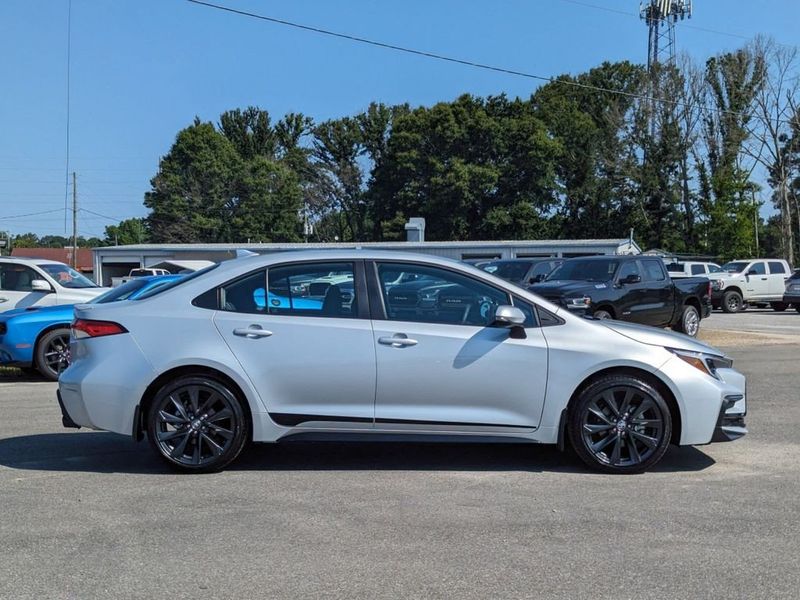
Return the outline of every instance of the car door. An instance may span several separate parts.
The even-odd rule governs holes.
[[[370,303],[373,310],[374,344],[377,361],[376,427],[387,430],[482,431],[520,431],[538,426],[544,402],[547,377],[547,347],[540,328],[535,327],[533,311],[529,309],[528,327],[516,331],[490,326],[496,306],[511,302],[506,291],[454,270],[420,263],[381,261],[367,268],[370,281]],[[416,286],[391,286],[400,273],[416,273]]]
[[[757,300],[765,298],[769,296],[769,278],[767,274],[766,265],[764,261],[759,261],[751,263],[745,272],[747,295],[747,300]]]
[[[274,422],[287,426],[335,428],[348,427],[373,427],[375,393],[375,352],[363,278],[363,267],[360,261],[286,263],[256,271],[219,288],[219,309],[214,318],[216,327],[263,399]]]
[[[638,261],[634,260],[623,261],[618,270],[615,284],[618,288],[620,299],[617,305],[616,319],[639,323],[651,324],[652,314],[644,311],[648,302],[646,298],[646,287]],[[629,276],[639,276],[639,281],[635,283],[623,283]]]
[[[782,297],[785,291],[786,279],[790,276],[786,268],[782,262],[778,261],[768,261],[769,277],[769,295],[772,297]]]
[[[57,295],[53,292],[33,291],[32,284],[33,280],[46,280],[39,273],[27,266],[13,263],[0,264],[0,312],[17,308],[23,308],[36,305],[42,306],[55,304]]]
[[[642,317],[641,322],[656,326],[665,326],[671,322],[674,310],[674,285],[667,274],[663,260],[646,258],[639,261],[643,280],[642,293],[642,301],[638,308]]]

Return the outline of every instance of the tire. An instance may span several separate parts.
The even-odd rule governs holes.
[[[688,305],[684,306],[680,321],[672,328],[677,331],[693,337],[697,337],[700,327],[700,323],[701,319],[698,310],[693,306]]]
[[[68,367],[70,363],[70,348],[69,346],[70,328],[59,328],[50,331],[41,337],[37,345],[34,353],[36,370],[46,379],[50,381],[57,381],[60,373]]]
[[[635,376],[611,375],[592,383],[581,392],[571,405],[568,420],[568,434],[572,445],[579,457],[592,469],[612,474],[631,474],[646,471],[660,461],[668,447],[672,432],[671,414],[665,400],[659,392],[645,380]]]
[[[794,305],[795,309],[799,314],[800,312],[800,303]]]
[[[722,310],[727,313],[736,313],[744,310],[744,305],[742,297],[740,293],[736,291],[728,291],[723,294]]]
[[[147,432],[149,443],[158,456],[174,469],[185,472],[200,473],[216,472],[223,469],[238,457],[249,438],[250,424],[248,414],[237,394],[226,384],[214,378],[199,375],[195,376],[182,376],[166,384],[156,394],[147,412]]]
[[[783,302],[772,302],[771,305],[772,309],[777,312],[785,312],[789,305]]]
[[[607,319],[613,319],[613,317],[610,312],[600,309],[602,310],[597,310],[593,312],[592,317],[593,315],[593,318],[602,320]]]

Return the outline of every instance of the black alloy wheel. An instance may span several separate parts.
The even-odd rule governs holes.
[[[35,354],[35,364],[38,371],[44,378],[50,381],[57,381],[60,374],[69,366],[71,361],[70,348],[70,328],[57,328],[44,334],[37,344]]]
[[[742,297],[740,293],[735,291],[729,291],[724,293],[723,297],[722,306],[723,311],[727,313],[736,313],[742,311],[744,305]]]
[[[245,446],[249,436],[249,421],[239,398],[227,385],[213,378],[202,376],[183,376],[166,385],[159,390],[149,408],[147,420],[147,430],[149,442],[158,455],[172,467],[179,470],[198,473],[219,471],[233,461]]]
[[[618,375],[602,378],[582,391],[570,411],[568,430],[570,441],[580,458],[589,466],[599,471],[618,474],[642,472],[655,465],[663,456],[669,444],[672,431],[671,417],[668,406],[659,392],[646,381],[635,376]]]

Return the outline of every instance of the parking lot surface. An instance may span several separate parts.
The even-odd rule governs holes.
[[[544,446],[297,443],[254,446],[226,473],[196,476],[172,474],[159,463],[146,446],[113,434],[61,429],[54,384],[8,378],[0,384],[0,597],[9,598],[207,597],[212,598],[352,597],[560,598],[796,598],[800,587],[800,454],[797,362],[800,346],[782,343],[757,352],[744,348],[729,348],[737,367],[749,375],[749,435],[737,442],[693,448],[672,448],[654,472],[636,476],[606,476],[587,471],[575,457]]]
[[[800,314],[795,309],[791,308],[783,312],[777,312],[771,309],[749,308],[741,313],[729,314],[715,309],[710,317],[702,321],[701,329],[710,329],[726,331],[733,331],[756,332],[772,335],[787,335],[800,337]]]

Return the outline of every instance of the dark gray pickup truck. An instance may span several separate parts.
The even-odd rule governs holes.
[[[568,260],[551,272],[544,282],[532,285],[528,289],[554,303],[596,318],[610,318],[660,327],[668,327],[694,337],[698,333],[701,320],[711,313],[711,284],[707,278],[694,278],[670,279],[662,259],[637,256],[596,256]]]

